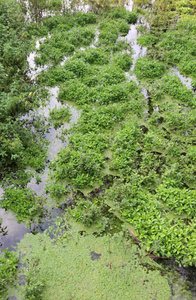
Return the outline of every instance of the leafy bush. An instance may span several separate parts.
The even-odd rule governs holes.
[[[128,41],[124,40],[119,40],[118,42],[117,40],[115,44],[110,46],[111,51],[113,51],[113,53],[125,50],[127,50],[131,51],[131,45]]]
[[[44,143],[42,135],[42,132],[33,132],[29,130],[29,124],[31,127],[31,124],[26,123],[26,127],[23,128],[24,123],[18,118],[13,121],[8,118],[7,123],[2,122],[0,126],[0,131],[1,135],[0,140],[1,141],[0,146],[0,156],[1,158],[0,163],[1,169],[9,167],[25,168],[29,165],[38,169],[42,169],[45,162],[46,157],[47,147],[43,148]],[[38,120],[38,124],[34,123],[35,128],[39,130],[39,126],[42,125]]]
[[[193,58],[189,59],[188,58],[185,60],[181,62],[180,62],[179,66],[180,70],[181,71],[186,74],[188,75],[192,75],[192,76],[196,77],[196,63],[195,58],[191,57]],[[196,48],[196,45],[195,46]]]
[[[196,206],[196,191],[194,190],[181,189],[172,187],[164,186],[159,185],[157,192],[157,196],[158,200],[163,201],[171,211],[181,216],[181,215],[185,215],[192,216],[194,217],[194,213]]]
[[[194,98],[194,94],[192,90],[189,90],[186,86],[182,84],[180,80],[177,76],[172,76],[168,75],[163,77],[163,82],[162,80],[163,87],[162,87],[165,93],[167,93],[177,99],[187,104],[195,106],[196,104],[196,102]]]
[[[60,87],[60,90],[58,95],[58,99],[62,101],[72,101],[79,105],[86,104],[84,103],[89,103],[90,101],[94,102],[91,99],[90,94],[90,90],[87,86],[76,79],[68,82],[64,86]]]
[[[124,173],[128,173],[137,166],[138,153],[137,150],[137,145],[142,134],[138,125],[136,122],[132,121],[132,122],[127,124],[122,129],[118,131],[115,137],[112,149],[113,151],[112,159],[110,167],[112,169],[118,170]]]
[[[130,24],[135,24],[137,21],[138,16],[136,12],[132,11],[134,12],[127,11],[125,7],[119,7],[112,9],[110,13],[109,12],[109,16],[113,19],[124,19]]]
[[[75,22],[81,26],[83,26],[89,24],[95,24],[97,21],[97,17],[94,13],[90,12],[85,13],[81,12],[77,12],[74,16]]]
[[[195,240],[195,234],[194,230],[195,224],[195,219],[187,223],[175,216],[173,219],[167,212],[162,202],[157,199],[157,195],[153,195],[145,191],[139,182],[132,181],[125,184],[118,182],[108,191],[107,196],[108,200],[112,201],[114,207],[120,211],[122,216],[126,222],[129,222],[135,229],[136,234],[142,245],[146,247],[147,251],[153,251],[156,255],[160,255],[164,257],[173,257],[175,256],[178,261],[182,261],[183,265],[191,264],[195,264],[195,255],[194,250]],[[181,203],[185,202],[183,199]]]
[[[91,225],[96,223],[102,216],[101,212],[101,208],[97,205],[88,200],[84,200],[86,201],[79,201],[77,202],[77,206],[73,209],[69,209],[69,212],[71,216],[76,222],[80,222],[86,226],[90,227]]]
[[[66,14],[66,16],[62,15],[50,16],[46,18],[44,18],[43,23],[50,31],[53,30],[53,31],[57,29],[59,30],[61,29],[63,25],[64,30],[69,30],[73,28],[75,26],[84,26],[88,24],[95,24],[97,21],[97,16],[91,12],[84,13],[82,12],[78,12],[73,15],[69,13]]]
[[[128,12],[126,18],[127,22],[130,24],[136,24],[138,18],[138,14],[137,13],[133,11],[134,12]]]
[[[74,79],[76,76],[73,72],[66,70],[63,66],[59,65],[58,66],[48,69],[50,70],[44,71],[38,76],[37,76],[36,80],[38,84],[46,84],[50,86],[54,86],[67,80]]]
[[[75,49],[75,47],[84,46],[88,46],[93,40],[95,36],[95,33],[93,29],[89,28],[78,27],[74,27],[69,31],[60,31],[51,35],[51,37],[44,40],[44,41],[40,46],[40,50],[36,51],[42,55],[40,57],[36,57],[36,63],[42,65],[43,65],[49,62],[54,62],[52,63],[56,64],[62,61],[65,55],[70,55]]]
[[[107,20],[105,21],[100,23],[99,28],[100,32],[99,33],[99,44],[102,45],[107,45],[114,44],[116,41],[118,37],[118,32],[117,27],[115,22],[110,22]]]
[[[107,106],[102,106],[95,110],[91,108],[86,108],[84,109],[80,118],[74,128],[76,130],[85,134],[90,133],[88,132],[93,132],[97,134],[114,128],[115,124],[123,120],[128,109],[127,104],[115,104]]]
[[[191,84],[194,90],[196,90],[196,80],[192,80]]]
[[[105,134],[97,133],[96,133],[92,131],[90,132],[85,134],[83,133],[79,133],[72,135],[71,136],[69,139],[69,144],[71,148],[75,151],[89,151],[87,150],[95,151],[99,153],[103,152],[108,147],[109,141],[108,143],[108,138]]]

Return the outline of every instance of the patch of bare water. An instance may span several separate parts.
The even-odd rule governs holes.
[[[35,45],[36,50],[30,53],[30,54],[27,58],[27,60],[29,64],[30,69],[28,73],[26,74],[33,80],[35,80],[36,76],[42,71],[48,68],[48,66],[47,65],[39,67],[36,67],[35,60],[36,55],[37,57],[37,50],[39,49],[40,45],[40,43],[46,39],[46,37],[45,37],[38,39],[36,42],[36,47]]]
[[[189,89],[193,89],[192,84],[192,79],[187,77],[184,77],[177,68],[178,67],[175,67],[171,68],[171,70],[172,75],[174,75],[178,76],[178,77],[185,86]]]
[[[138,34],[137,27],[142,21],[140,18],[137,23],[135,25],[131,25],[128,34],[124,37],[120,37],[121,41],[122,39],[126,39],[131,45],[133,52],[133,56],[132,54],[133,61],[132,65],[130,69],[130,73],[128,72],[125,73],[125,74],[129,80],[131,80],[135,81],[138,86],[139,84],[139,83],[136,76],[133,72],[137,59],[146,55],[147,48],[145,47],[140,46],[137,42]],[[148,96],[148,92],[146,88],[142,86],[141,89],[141,91],[144,96],[147,102]],[[130,4],[127,9],[128,9],[132,10],[133,2],[134,1],[130,1]],[[146,112],[147,111],[143,112],[146,113]]]

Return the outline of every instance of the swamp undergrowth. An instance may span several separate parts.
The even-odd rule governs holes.
[[[92,297],[99,299],[114,297],[136,299],[155,297],[159,299],[170,299],[170,290],[166,277],[160,277],[160,272],[147,270],[142,263],[150,253],[162,257],[175,258],[180,265],[196,265],[195,246],[195,205],[196,201],[195,188],[196,171],[195,166],[196,157],[195,144],[195,96],[194,91],[184,86],[178,77],[170,74],[169,70],[171,66],[177,66],[182,73],[191,76],[193,89],[195,85],[195,20],[192,14],[195,9],[193,1],[179,1],[175,8],[175,2],[165,0],[152,3],[148,1],[134,1],[140,8],[130,13],[123,7],[108,10],[99,14],[79,12],[45,17],[36,34],[36,24],[15,28],[20,14],[11,20],[10,9],[3,0],[3,7],[7,19],[1,14],[3,40],[0,46],[0,76],[1,88],[0,117],[2,122],[0,126],[1,135],[0,152],[5,191],[1,206],[15,213],[20,221],[29,221],[41,217],[43,210],[43,199],[37,196],[26,186],[33,173],[24,170],[29,166],[40,172],[44,168],[47,149],[43,136],[45,132],[44,122],[40,120],[32,121],[22,120],[21,115],[38,106],[40,94],[43,100],[47,97],[45,86],[59,86],[58,100],[64,105],[73,103],[81,110],[78,122],[61,131],[61,139],[69,142],[68,146],[62,148],[55,159],[50,163],[50,179],[46,191],[50,199],[55,200],[58,205],[66,211],[67,226],[55,240],[51,240],[46,234],[26,237],[19,246],[19,251],[25,255],[22,259],[29,267],[25,286],[21,291],[24,299],[52,299],[54,292],[58,300],[65,296],[76,299]],[[131,43],[125,39],[119,41],[119,37],[127,33],[130,25],[137,23],[138,13],[150,20],[150,29],[144,23],[138,41],[141,46],[147,47],[147,56],[137,59],[133,72],[129,71],[133,63]],[[39,74],[34,83],[27,77],[26,57],[30,50],[31,39],[33,35],[45,35],[46,39],[41,44],[36,57],[36,66],[48,64],[48,68]],[[56,129],[70,120],[70,112],[67,106],[50,111],[50,120]],[[142,250],[136,249],[136,245],[127,246],[127,236],[121,229],[122,223],[127,228],[131,228]],[[68,227],[75,221],[82,230],[82,234],[69,232]],[[125,72],[129,75],[136,75],[139,83],[129,79]],[[147,87],[147,95],[145,100],[141,85]],[[19,56],[9,54],[19,49]],[[118,225],[112,230],[111,225],[117,221]],[[84,234],[89,230],[97,236]],[[13,37],[12,32],[17,33],[17,39]],[[150,6],[151,11],[144,10]],[[107,231],[113,235],[107,236]],[[12,29],[8,34],[7,28]],[[60,232],[58,225],[56,230]]]

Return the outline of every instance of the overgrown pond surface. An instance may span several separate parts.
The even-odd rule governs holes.
[[[2,101],[2,143],[0,150],[2,171],[1,178],[1,249],[17,247],[17,253],[5,251],[1,259],[2,275],[0,282],[3,298],[16,297],[20,299],[89,299],[142,299],[192,299],[196,298],[195,283],[196,246],[195,217],[196,198],[195,187],[195,142],[195,118],[196,114],[195,89],[196,74],[194,70],[195,58],[194,45],[196,20],[180,8],[180,4],[174,9],[171,2],[160,5],[159,1],[134,1],[135,10],[131,1],[125,8],[121,7],[101,11],[97,14],[89,12],[66,13],[43,18],[41,25],[27,24],[27,29],[18,29],[19,38],[26,36],[24,60],[18,68],[13,69],[5,63],[0,66],[5,74],[0,79],[7,88],[0,89]],[[9,14],[11,7],[4,5],[5,13]],[[17,276],[26,278],[23,284],[18,281]],[[2,48],[3,58],[8,53]],[[93,278],[93,283],[89,289],[88,283]],[[14,289],[10,283],[15,283]]]

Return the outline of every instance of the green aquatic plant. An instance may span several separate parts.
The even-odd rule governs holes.
[[[129,31],[130,27],[130,25],[124,22],[121,22],[119,26],[119,31],[121,35],[127,35]]]
[[[144,78],[152,78],[161,77],[164,73],[166,69],[166,67],[163,63],[158,61],[159,60],[152,60],[146,57],[142,57],[144,58],[139,58],[136,62],[135,68],[134,71],[136,73],[137,77],[141,79]]]
[[[145,257],[142,259],[143,254],[131,243],[126,247],[127,241],[122,234],[111,236],[96,237],[92,235],[80,235],[75,232],[66,231],[62,235],[61,242],[57,240],[56,243],[44,234],[35,236],[27,235],[23,241],[19,244],[19,250],[23,255],[23,259],[30,271],[32,282],[40,282],[43,278],[47,278],[45,285],[42,291],[42,299],[62,299],[63,297],[76,299],[81,297],[85,299],[93,297],[97,299],[120,298],[124,299],[129,298],[138,300],[142,298],[147,299],[156,295],[157,300],[170,299],[171,293],[166,277],[162,276],[159,270],[153,270],[153,263]],[[149,269],[144,265],[141,263],[149,263]],[[51,258],[55,256],[55,265]],[[31,288],[31,280],[28,287]],[[26,273],[25,267],[22,272]]]
[[[85,107],[82,112],[81,116],[77,123],[73,128],[74,132],[76,130],[84,134],[90,133],[92,132],[97,134],[101,133],[105,133],[105,132],[113,129],[115,125],[122,121],[125,117],[125,116],[128,111],[128,107],[126,103],[120,105],[118,104],[112,104],[107,106],[103,106],[99,107],[95,110],[89,107]]]
[[[135,11],[131,11],[131,12],[125,9],[127,8],[123,7],[116,7],[118,8],[111,9],[109,13],[109,16],[110,18],[115,20],[116,19],[123,19],[127,21],[129,25],[130,24],[135,24],[137,21],[138,16],[136,12]]]
[[[88,46],[93,40],[95,36],[95,34],[94,29],[77,26],[70,29],[69,31],[65,30],[56,32],[52,34],[50,38],[48,38],[42,43],[41,44],[39,49],[37,52],[41,56],[37,56],[35,60],[37,65],[43,65],[47,63],[50,63],[57,64],[61,62],[65,56],[69,55],[74,52],[75,48],[75,47],[84,46]]]
[[[65,180],[72,185],[77,188],[81,189],[87,187],[91,187],[97,182],[101,183],[101,177],[100,171],[103,169],[104,165],[103,159],[101,154],[94,152],[96,151],[89,150],[85,152],[76,151],[67,148],[60,150],[58,157],[51,165],[51,167],[54,172],[54,177],[58,180]]]
[[[132,59],[130,55],[131,54],[125,53],[116,53],[112,58],[112,63],[120,68],[125,71],[129,71],[132,64]]]
[[[180,263],[180,261],[185,265],[194,265],[196,259],[194,250],[195,240],[195,234],[194,230],[195,224],[195,217],[190,221],[186,222],[182,219],[178,218],[176,214],[173,218],[168,207],[165,206],[160,198],[162,194],[162,189],[155,194],[149,193],[142,187],[141,178],[139,179],[137,174],[139,181],[135,182],[133,175],[130,179],[130,182],[125,184],[117,181],[112,188],[109,189],[106,195],[106,201],[109,201],[114,209],[118,210],[125,221],[132,225],[141,244],[149,251],[153,251],[154,254],[164,257],[175,257]],[[173,205],[175,205],[175,194],[172,194],[173,200]],[[189,198],[185,199],[181,201],[187,201],[187,205],[189,205]],[[171,205],[170,199],[167,204]],[[170,194],[166,191],[165,191],[166,195]]]
[[[144,34],[139,36],[137,40],[138,44],[145,47],[149,46],[154,45],[158,42],[158,38],[154,35],[149,33],[150,32],[148,32]]]
[[[69,143],[72,149],[76,151],[81,151],[81,150],[85,151],[89,150],[89,149],[100,153],[107,149],[109,145],[109,139],[106,134],[93,132],[94,131],[91,131],[85,134],[80,132],[76,133],[75,134],[70,136],[69,141]]]
[[[103,48],[99,47],[100,48],[91,48],[83,50],[79,50],[75,53],[74,57],[78,58],[82,58],[86,63],[92,64],[103,65],[108,64],[110,56],[110,53]]]
[[[16,214],[18,220],[21,221],[29,221],[41,216],[42,215],[44,210],[43,207],[44,201],[43,203],[43,198],[37,196],[31,189],[25,188],[16,188],[12,186],[6,189],[2,199],[1,202],[1,207],[6,208],[4,209],[9,210]]]
[[[58,109],[56,106],[54,109],[50,111],[50,119],[54,125],[55,128],[58,128],[64,124],[65,122],[69,122],[71,117],[71,115],[69,107],[63,107]]]
[[[4,249],[0,255],[0,299],[7,299],[8,295],[7,296],[7,291],[8,285],[10,285],[15,281],[16,277],[17,270],[19,262],[19,260],[15,253],[13,252],[11,252],[6,249],[5,251]]]

